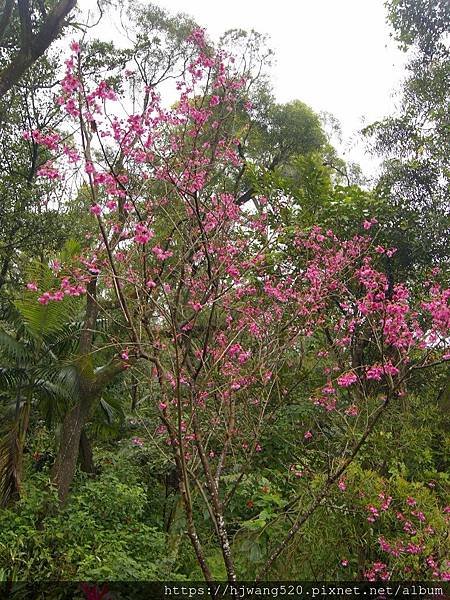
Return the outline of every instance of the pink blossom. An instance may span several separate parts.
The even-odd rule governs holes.
[[[391,364],[392,363],[388,363],[384,365],[384,373],[388,374],[392,376],[395,376],[399,374],[399,369]]]
[[[172,256],[174,254],[170,251],[164,251],[158,246],[152,247],[152,251],[159,260],[163,261]]]
[[[403,530],[407,533],[408,533],[412,536],[416,535],[417,531],[416,530],[413,526],[411,522],[407,521],[404,522]]]
[[[38,287],[36,283],[34,282],[28,282],[26,286],[28,290],[33,291],[37,291],[38,289]]]
[[[425,514],[421,511],[412,511],[411,514],[416,517],[419,521],[423,522],[427,521],[426,520]]]
[[[94,204],[90,207],[89,211],[90,209],[91,214],[98,216],[101,214],[102,210],[101,206],[98,204]]]
[[[37,176],[44,177],[45,177],[52,180],[60,179],[61,178],[61,174],[60,173],[57,169],[53,167],[51,163],[49,162],[42,166],[37,170]]]
[[[72,148],[64,144],[63,148],[63,152],[65,156],[67,156],[68,159],[70,163],[75,163],[80,162],[81,158],[78,152]]]
[[[141,438],[137,437],[133,437],[131,441],[132,445],[135,446],[141,447],[144,445],[144,441]]]
[[[38,302],[43,305],[47,305],[50,299],[50,293],[48,292],[43,293],[38,299]]]
[[[372,220],[364,220],[363,223],[363,227],[365,230],[369,230],[374,224],[378,223],[377,219],[375,218],[370,219]]]
[[[70,44],[70,48],[73,52],[78,54],[80,51],[80,46],[78,42],[74,41],[73,40]]]
[[[370,581],[377,581],[375,580],[380,579],[383,581],[390,579],[390,574],[385,563],[379,562],[375,562],[369,570],[364,573],[365,578]]]
[[[203,307],[203,305],[199,302],[190,302],[189,305],[195,312],[199,312]]]
[[[352,373],[346,373],[348,374],[341,375],[337,380],[338,385],[342,387],[349,387],[358,381],[358,378],[356,374]]]
[[[205,30],[202,28],[197,28],[193,30],[188,38],[188,41],[191,41],[195,43],[200,49],[204,48],[206,44],[205,37]]]
[[[347,487],[344,479],[340,479],[338,483],[338,486],[339,490],[343,492],[346,491]]]
[[[375,520],[379,517],[379,513],[378,509],[374,506],[372,505],[368,505],[367,508],[370,514],[367,518],[367,521],[371,523],[375,522]]]
[[[105,204],[108,209],[111,210],[115,210],[117,207],[117,202],[113,200],[108,200]]]
[[[147,226],[139,222],[135,227],[135,234],[134,238],[135,242],[141,244],[145,244],[154,236],[154,232],[146,227]]]
[[[405,551],[409,554],[413,554],[413,555],[421,553],[423,551],[424,547],[423,545],[417,544],[411,542],[406,546]]]
[[[379,497],[382,501],[381,508],[380,506],[381,511],[386,511],[388,510],[390,506],[392,501],[392,497],[391,496],[387,496],[383,493],[381,493],[380,492]]]
[[[398,375],[399,369],[390,363],[386,363],[386,364],[382,366],[378,364],[372,366],[367,369],[366,374],[366,378],[371,380],[380,381],[384,374],[388,374],[392,376]]]

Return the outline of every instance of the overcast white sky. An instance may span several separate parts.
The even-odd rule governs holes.
[[[275,52],[276,63],[272,69],[274,90],[279,103],[299,98],[315,110],[331,112],[341,122],[346,143],[341,149],[346,158],[359,162],[365,171],[372,172],[376,163],[365,157],[362,142],[358,143],[357,132],[363,126],[394,111],[394,93],[404,75],[405,56],[389,36],[389,28],[385,21],[386,12],[382,0],[262,0],[153,0],[154,3],[172,12],[184,12],[192,16],[214,40],[229,28],[253,29],[270,35],[271,45]],[[89,5],[89,0],[80,2],[85,6]]]

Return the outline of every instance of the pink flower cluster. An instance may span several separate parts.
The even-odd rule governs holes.
[[[145,224],[141,223],[137,223],[135,227],[135,233],[134,238],[135,242],[141,244],[145,244],[154,236],[154,232],[148,228]]]
[[[337,382],[340,387],[349,387],[358,381],[358,376],[354,373],[348,373],[338,377]]]
[[[399,374],[399,369],[393,365],[389,362],[383,365],[373,365],[367,369],[366,374],[366,378],[370,380],[380,381],[384,375],[388,375],[395,376]]]
[[[379,580],[384,581],[388,581],[390,578],[390,573],[386,564],[382,562],[375,562],[364,574],[365,578],[369,581],[375,581]]]
[[[65,296],[77,297],[86,293],[86,288],[84,283],[78,283],[72,284],[67,277],[62,277],[60,284],[60,289],[53,291],[45,291],[42,295],[38,297],[38,302],[43,305],[47,305],[51,301],[62,301]],[[38,289],[36,282],[29,282],[26,287],[30,291],[36,292]]]

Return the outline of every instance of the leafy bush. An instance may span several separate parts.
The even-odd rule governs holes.
[[[58,510],[56,494],[48,485],[45,474],[34,475],[28,482],[23,497],[14,510],[5,510],[0,513],[0,572],[4,579],[17,580],[51,579],[56,580],[145,580],[176,579],[181,577],[173,572],[173,558],[166,556],[166,534],[143,522],[146,494],[143,487],[133,482],[124,482],[111,470],[106,469],[98,479],[79,481],[69,502],[62,510]]]

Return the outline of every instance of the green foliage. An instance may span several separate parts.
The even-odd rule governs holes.
[[[49,151],[31,139],[24,139],[23,132],[40,128],[50,133],[60,124],[60,114],[54,103],[52,88],[59,61],[53,56],[47,55],[36,62],[23,77],[20,85],[0,99],[0,289],[2,302],[6,290],[16,290],[23,281],[24,272],[31,257],[40,257],[43,261],[49,255],[59,250],[69,235],[70,225],[60,207],[61,189],[57,181],[49,182],[37,177],[38,170],[50,157]],[[10,53],[15,45],[10,41],[7,52],[3,45],[0,61],[13,59]]]
[[[165,549],[165,535],[145,523],[144,514],[146,495],[143,487],[134,481],[123,482],[115,472],[105,470],[97,480],[79,481],[68,505],[59,512],[57,508],[57,499],[45,476],[35,476],[27,482],[25,494],[14,511],[5,510],[0,513],[0,569],[8,579],[29,581],[46,579],[61,580],[158,580],[179,578],[174,571],[173,561]]]
[[[423,53],[429,55],[435,54],[437,50],[445,50],[445,36],[448,31],[450,19],[450,8],[447,0],[389,0],[385,3],[388,10],[388,17],[395,31],[395,37],[403,46],[406,51],[412,44],[417,44]]]
[[[291,545],[287,555],[289,560],[279,561],[274,575],[281,579],[291,577],[301,580],[361,580],[371,564],[378,561],[388,563],[393,577],[401,577],[403,567],[411,567],[411,579],[422,577],[425,581],[430,575],[421,557],[404,552],[398,559],[380,550],[380,536],[392,542],[401,540],[405,543],[417,543],[426,527],[431,526],[435,533],[427,537],[425,555],[445,556],[446,517],[431,490],[424,484],[413,484],[396,475],[388,479],[379,476],[375,471],[365,470],[356,465],[349,470],[345,479],[346,491],[337,490],[330,500],[309,520],[303,531],[302,539]],[[426,523],[421,525],[414,516],[409,517],[418,529],[417,535],[411,538],[402,531],[403,525],[396,516],[399,511],[408,516],[415,508],[408,505],[407,498],[414,498],[419,508],[426,516]],[[367,519],[371,513],[366,508],[371,505],[378,507],[381,517],[371,524]],[[387,511],[380,510],[381,501],[380,494],[393,498]]]
[[[390,0],[386,3],[388,10],[388,16],[396,37],[403,49],[410,51],[406,77],[401,92],[398,113],[373,124],[364,130],[364,134],[371,140],[373,151],[385,159],[376,191],[389,205],[388,219],[392,244],[401,250],[402,260],[400,266],[409,270],[419,265],[445,264],[448,258],[449,221],[448,217],[449,193],[448,177],[449,173],[448,143],[449,129],[448,117],[450,68],[448,38],[448,25],[450,18],[450,4],[444,0]]]
[[[326,141],[318,115],[314,113],[312,109],[298,99],[289,103],[282,105],[275,104],[272,100],[261,112],[254,126],[255,130],[250,132],[249,141],[249,148],[250,154],[259,165],[263,165],[270,170],[276,166],[288,163],[291,158],[300,155],[304,155],[317,150],[324,146]]]

